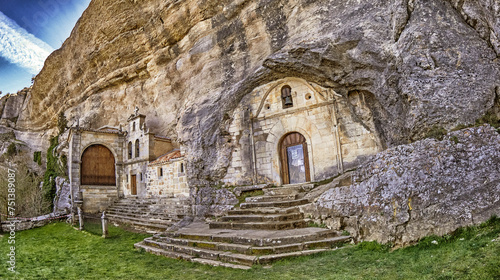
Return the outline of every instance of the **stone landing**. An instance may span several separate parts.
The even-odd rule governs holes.
[[[148,252],[169,257],[218,266],[224,266],[242,269],[248,269],[255,264],[265,265],[284,258],[308,255],[335,249],[341,244],[350,240],[351,236],[341,236],[339,232],[325,228],[313,227],[308,227],[309,222],[300,211],[300,207],[310,203],[304,197],[313,186],[309,184],[302,184],[264,189],[264,196],[250,197],[238,208],[231,211],[225,216],[216,221],[208,223],[202,222],[193,223],[176,231],[167,231],[135,244],[135,248],[142,248]]]

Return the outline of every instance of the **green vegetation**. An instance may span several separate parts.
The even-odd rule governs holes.
[[[481,126],[485,124],[488,124],[495,128],[500,134],[500,120],[495,113],[488,112],[483,116],[475,121],[475,124],[468,125],[460,124],[449,131],[456,131],[467,128],[472,127],[476,127]],[[427,130],[423,138],[433,138],[437,140],[441,141],[448,132],[445,128],[435,125]],[[450,140],[451,140],[457,144],[459,139],[455,136],[452,136]]]
[[[47,151],[47,168],[43,180],[43,184],[44,198],[52,204],[54,198],[56,194],[56,184],[55,179],[59,176],[65,176],[65,167],[59,163],[59,159],[54,149],[58,146],[58,136],[50,138],[50,146]]]
[[[6,155],[7,157],[11,157],[17,154],[17,148],[15,143],[10,143],[10,144],[7,149]]]
[[[314,227],[323,228],[327,228],[326,224],[322,223],[319,224],[315,222],[311,221],[310,223],[309,221],[308,227]]]
[[[264,195],[264,194],[263,190],[255,190],[251,191],[248,191],[244,192],[243,191],[241,195],[237,197],[239,202],[235,206],[235,207],[239,207],[241,203],[245,202],[245,200],[247,197],[251,197]]]
[[[493,113],[489,112],[484,115],[484,116],[477,120],[476,121],[476,126],[479,126],[484,124],[488,124],[495,128],[500,128],[500,119]]]
[[[33,217],[50,212],[49,203],[44,200],[42,190],[38,187],[40,184],[41,178],[38,174],[31,172],[25,164],[19,163],[15,168],[16,204],[16,215],[22,217]],[[5,215],[7,214],[8,196],[8,171],[5,169],[0,169],[0,213]]]
[[[447,134],[447,130],[442,127],[438,126],[435,125],[428,130],[424,137],[425,138],[433,138],[440,141],[443,140],[444,136]]]
[[[41,151],[36,151],[35,153],[34,151],[33,160],[33,161],[37,163],[39,165],[43,164],[42,163],[42,156]]]
[[[129,233],[115,227],[109,227],[110,238],[106,239],[101,238],[99,233],[79,232],[66,223],[56,223],[37,229],[17,233],[17,276],[12,276],[7,272],[4,252],[8,252],[7,236],[0,237],[0,279],[202,279],[365,279],[500,279],[500,219],[492,218],[481,226],[462,229],[451,235],[440,237],[426,237],[418,245],[392,251],[390,247],[373,242],[364,242],[354,246],[347,246],[341,249],[316,255],[285,260],[275,263],[271,269],[257,266],[248,271],[209,266],[157,256],[133,249],[133,244],[142,240],[148,235]]]

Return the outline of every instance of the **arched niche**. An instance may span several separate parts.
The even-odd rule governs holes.
[[[81,185],[116,186],[115,163],[115,158],[112,152],[106,147],[100,144],[95,144],[86,148],[82,154],[81,161]]]

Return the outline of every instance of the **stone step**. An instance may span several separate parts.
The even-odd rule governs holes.
[[[135,213],[116,211],[110,211],[106,213],[108,214],[106,215],[115,215],[131,217],[136,218],[141,218],[145,219],[149,218],[158,219],[182,219],[185,215],[181,214],[177,214],[171,213],[173,214],[157,213],[148,213],[140,212],[142,213],[137,212]]]
[[[161,216],[151,215],[132,215],[121,213],[109,213],[107,214],[110,219],[117,218],[133,220],[146,221],[155,221],[160,220],[171,221],[175,220],[176,221],[183,218],[182,216],[176,215],[165,215]]]
[[[258,208],[236,209],[228,211],[228,215],[251,215],[255,214],[266,215],[281,214],[300,213],[300,209],[298,207],[294,206],[295,207],[284,208],[272,207]]]
[[[134,229],[142,232],[153,233],[158,233],[163,232],[168,229],[171,225],[166,225],[155,223],[151,223],[134,221],[128,220],[114,219],[110,219],[110,222],[115,225],[119,225],[128,226],[134,228]]]
[[[250,266],[240,265],[228,263],[217,261],[200,258],[195,258],[190,260],[193,262],[195,262],[208,265],[215,266],[215,267],[219,266],[231,268],[236,269],[240,269],[247,270],[252,268]]]
[[[145,211],[150,209],[150,207],[140,206],[129,205],[127,206],[113,205],[109,207],[108,208],[107,210],[125,211],[130,210],[141,211]]]
[[[113,207],[124,208],[155,208],[174,207],[182,207],[188,205],[188,203],[180,202],[171,202],[173,203],[159,204],[125,204],[115,203],[111,206]]]
[[[117,213],[138,214],[155,214],[162,215],[172,213],[189,213],[190,211],[190,207],[182,208],[168,208],[154,209],[130,208],[125,209],[121,208],[111,207],[106,210],[107,213]]]
[[[311,190],[314,188],[314,184],[309,184],[305,183],[307,184],[293,184],[276,187],[264,188],[263,190],[265,195],[294,195],[298,194],[302,192],[306,192]]]
[[[138,222],[142,222],[156,224],[161,224],[168,225],[172,224],[172,220],[167,218],[163,219],[148,218],[144,218],[132,217],[123,215],[119,215],[109,214],[108,219],[112,220],[131,221]]]
[[[294,257],[305,256],[324,252],[336,250],[334,249],[328,249],[324,248],[326,249],[321,249],[307,250],[291,252],[276,254],[260,256],[257,260],[259,264],[264,265],[268,264],[284,259]]]
[[[257,258],[256,256],[247,255],[243,254],[230,252],[213,250],[202,248],[179,245],[160,242],[154,240],[150,238],[147,238],[141,243],[147,246],[162,249],[166,251],[185,254],[186,255],[190,255],[196,258],[200,258],[226,262],[229,263],[236,263],[244,265],[250,266],[254,264]]]
[[[283,230],[307,227],[308,222],[305,220],[296,220],[292,221],[272,222],[213,222],[209,223],[209,229],[238,229],[245,230],[243,229],[262,230]]]
[[[283,253],[304,250],[323,248],[331,248],[338,244],[346,242],[350,240],[351,236],[337,236],[316,240],[282,245],[266,246],[260,246],[230,243],[206,241],[202,240],[195,240],[172,238],[165,237],[159,238],[153,237],[152,240],[163,243],[177,245],[194,247],[220,251],[228,251],[251,255],[261,255]]]
[[[289,221],[303,219],[303,213],[291,213],[289,214],[265,214],[243,215],[230,215],[221,217],[219,221],[222,222],[270,222]]]
[[[133,245],[138,249],[143,249],[147,252],[154,254],[171,258],[176,259],[184,260],[209,265],[216,266],[220,266],[238,269],[242,269],[246,270],[252,268],[249,266],[227,263],[219,261],[200,258],[195,257],[187,254],[175,252],[168,251],[158,248],[145,245],[140,243]]]
[[[283,207],[281,208],[296,206],[303,205],[308,203],[310,202],[306,199],[297,199],[297,200],[277,201],[279,202],[274,201],[268,202],[249,202],[241,203],[240,206],[241,209],[254,208],[275,207]]]
[[[247,202],[267,202],[282,201],[286,201],[295,200],[297,197],[298,196],[294,194],[292,195],[267,195],[251,197],[248,197],[244,200]]]
[[[233,267],[234,263],[248,267],[254,264],[268,264],[285,258],[309,255],[332,250],[335,244],[347,241],[351,237],[338,237],[325,240],[299,244],[293,244],[286,246],[276,246],[272,248],[260,247],[262,248],[249,248],[246,252],[254,255],[243,254],[227,251],[225,245],[218,244],[215,248],[209,249],[197,247],[203,243],[192,243],[191,246],[187,245],[182,245],[157,241],[147,237],[144,241],[134,244],[135,248],[142,248],[151,253],[177,259],[182,259],[192,261],[195,259],[208,261],[200,263],[211,264],[216,261],[218,265],[227,264],[226,266],[236,268],[242,267]],[[315,246],[325,246],[319,249]]]
[[[165,211],[164,213],[145,211],[129,210],[125,211],[117,210],[112,209],[105,212],[108,214],[121,214],[126,215],[139,217],[144,216],[166,217],[184,216],[184,214],[176,214],[179,212],[175,211]],[[182,210],[181,213],[183,213]]]
[[[239,234],[235,236],[219,234],[201,233],[192,234],[175,232],[162,232],[156,237],[160,239],[165,238],[174,238],[191,240],[206,241],[221,242],[225,243],[246,245],[263,246],[269,246],[277,244],[289,244],[310,241],[338,236],[338,232],[327,229],[315,229],[316,232],[303,234],[295,234],[287,236],[276,237],[270,236],[265,238],[249,237]],[[264,231],[272,235],[273,231]]]

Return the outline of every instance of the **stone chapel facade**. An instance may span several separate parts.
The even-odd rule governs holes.
[[[352,93],[347,100],[330,89],[326,89],[302,79],[290,77],[260,86],[244,97],[235,111],[229,130],[233,147],[232,160],[226,176],[223,181],[229,185],[268,184],[279,185],[318,181],[332,177],[345,170],[357,165],[365,157],[381,150],[377,137],[368,127],[374,127],[370,111],[365,102],[362,94]],[[356,119],[356,113],[368,115],[368,126]]]
[[[374,125],[370,110],[366,103],[364,94],[356,91],[350,92],[346,98],[333,91],[299,78],[290,77],[259,86],[243,98],[234,112],[232,122],[228,129],[230,136],[228,143],[232,149],[232,155],[228,170],[223,182],[227,185],[252,185],[263,184],[282,185],[318,181],[330,178],[357,165],[367,156],[382,150]],[[146,116],[139,114],[137,107],[135,113],[127,119],[126,129],[109,127],[93,130],[76,127],[71,129],[69,140],[70,179],[74,198],[81,191],[84,210],[90,212],[102,211],[119,197],[135,196],[149,198],[189,195],[189,187],[187,183],[184,156],[178,144],[165,137],[152,134],[146,124]]]
[[[138,113],[138,108],[128,119],[126,129],[110,127],[106,126],[96,130],[77,127],[72,127],[68,138],[69,146],[69,168],[72,202],[77,198],[81,198],[83,202],[83,211],[92,213],[103,211],[119,197],[137,196],[141,198],[182,195],[188,195],[189,191],[186,181],[184,168],[184,156],[179,149],[179,145],[175,143],[168,138],[151,133],[146,124],[146,116]]]

